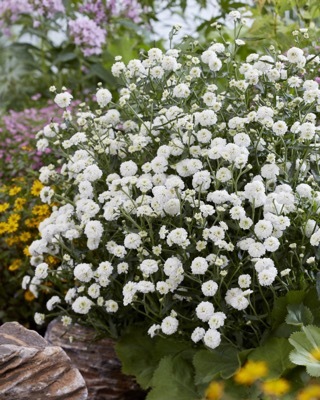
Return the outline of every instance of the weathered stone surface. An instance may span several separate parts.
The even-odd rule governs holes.
[[[56,346],[52,346],[37,333],[29,330],[15,322],[4,323],[0,328],[0,399],[13,400],[84,400],[88,398],[85,382],[78,370],[72,365],[70,359],[62,349]]]
[[[63,348],[77,368],[78,368],[85,380],[88,388],[89,400],[141,400],[145,398],[145,392],[143,392],[132,378],[121,373],[121,365],[115,353],[113,340],[106,338],[98,340],[94,340],[95,334],[92,329],[78,325],[74,325],[66,329],[59,320],[54,320],[49,325],[45,337],[48,342]]]

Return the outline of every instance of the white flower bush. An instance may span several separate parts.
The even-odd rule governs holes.
[[[320,91],[316,79],[320,61],[319,57],[294,47],[282,55],[273,49],[262,55],[250,53],[245,62],[237,61],[236,53],[242,42],[226,43],[222,40],[203,49],[195,42],[183,46],[183,50],[173,48],[164,53],[158,48],[151,49],[141,60],[131,60],[126,66],[119,58],[112,68],[113,75],[121,80],[119,99],[115,101],[108,90],[100,87],[96,95],[98,105],[93,109],[82,103],[76,116],[64,111],[65,123],[44,129],[38,136],[40,142],[45,139],[59,155],[56,165],[43,167],[39,178],[45,186],[41,193],[42,202],[58,202],[51,216],[40,224],[41,238],[29,247],[36,275],[23,281],[34,294],[49,281],[53,296],[46,307],[67,317],[79,318],[112,334],[130,322],[145,323],[149,335],[176,335],[214,349],[225,339],[249,347],[258,342],[266,328],[274,299],[292,290],[314,285],[318,268],[320,235],[319,134]],[[56,102],[61,107],[67,107],[73,97],[65,92],[56,94]],[[45,264],[48,254],[60,259],[58,268]]]

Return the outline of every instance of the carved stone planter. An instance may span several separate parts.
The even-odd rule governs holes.
[[[78,368],[85,380],[88,390],[88,400],[141,400],[145,399],[145,394],[139,387],[133,378],[126,376],[121,373],[121,364],[115,353],[114,346],[115,342],[111,339],[106,338],[96,341],[94,339],[94,332],[92,329],[78,325],[73,325],[67,328],[63,326],[60,320],[54,320],[49,325],[45,337],[49,343],[62,347],[72,361],[75,367]]]

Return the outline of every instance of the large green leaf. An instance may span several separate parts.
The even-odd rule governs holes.
[[[222,345],[217,349],[212,351],[206,350],[201,350],[197,352],[194,358],[193,362],[195,369],[196,373],[195,380],[196,384],[208,383],[214,378],[219,376],[225,379],[230,378],[237,370],[240,366],[240,362],[237,350],[229,345]]]
[[[165,357],[161,360],[157,369],[154,374],[152,382],[152,389],[147,396],[147,400],[161,400],[165,399],[184,400],[194,400],[200,397],[199,396],[194,385],[193,372],[193,368],[191,360],[187,351],[175,356],[169,356]]]
[[[134,375],[142,388],[146,389],[150,387],[154,373],[158,366],[161,359],[166,356],[174,356],[191,349],[190,348],[190,342],[178,341],[173,339],[156,337],[152,339],[146,333],[146,329],[144,328],[135,327],[128,330],[116,344],[116,351],[118,356],[122,363],[122,372],[129,375]]]
[[[289,358],[289,354],[292,350],[292,347],[286,338],[270,338],[261,346],[252,351],[249,355],[248,359],[259,361],[264,361],[268,364],[269,372],[269,377],[276,379],[280,377],[287,369],[293,368],[293,365]]]
[[[142,388],[146,389],[150,387],[153,374],[158,364],[158,360],[155,358],[154,351],[154,343],[151,338],[146,337],[143,333],[142,329],[137,328],[128,331],[117,343],[115,348],[118,356],[122,364],[122,372],[129,375],[134,375],[137,381]]]

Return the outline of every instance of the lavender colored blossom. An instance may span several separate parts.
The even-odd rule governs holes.
[[[96,23],[98,25],[102,24],[102,23],[107,21],[106,9],[104,4],[103,4],[102,0],[85,0],[83,5],[80,5],[79,9],[79,13],[87,15],[93,19]]]
[[[65,12],[65,8],[63,3],[62,0],[31,0],[31,2],[34,6],[35,15],[36,14],[50,18],[52,18],[55,14],[59,13],[63,13]]]
[[[69,21],[70,34],[73,39],[75,44],[80,47],[85,57],[95,54],[102,54],[102,47],[106,40],[106,32],[96,24],[96,22],[86,16],[82,16],[74,20]]]

